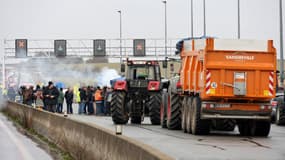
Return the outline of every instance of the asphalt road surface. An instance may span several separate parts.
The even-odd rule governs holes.
[[[241,137],[236,128],[234,132],[213,132],[209,135],[205,136],[196,136],[184,133],[180,130],[176,131],[163,129],[159,126],[150,125],[150,121],[147,117],[142,125],[136,125],[128,124],[123,127],[123,135],[127,136],[152,146],[169,155],[178,160],[250,160],[285,160],[285,126],[280,126],[272,125],[271,131],[269,137],[265,138],[255,137]],[[110,117],[99,117],[95,116],[79,115],[73,114],[75,115],[69,115],[69,118],[88,123],[93,123],[108,129],[115,131],[115,127]]]
[[[35,143],[30,139],[18,132],[16,128],[13,126],[12,122],[8,121],[6,117],[1,113],[0,114],[0,159],[3,160],[52,160],[51,156],[46,153],[45,151],[38,147],[36,143]]]

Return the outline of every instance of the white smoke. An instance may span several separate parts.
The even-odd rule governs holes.
[[[114,69],[110,69],[106,67],[104,67],[101,71],[96,77],[98,77],[97,80],[97,84],[102,87],[103,86],[110,86],[110,80],[117,78],[121,77],[120,76],[116,70]]]
[[[54,83],[61,82],[65,84],[65,87],[70,87],[78,84],[81,86],[89,86],[87,85],[94,86],[98,85],[101,86],[106,86],[110,85],[110,80],[116,78],[120,77],[118,73],[115,69],[111,69],[107,67],[101,67],[105,64],[98,64],[102,66],[96,68],[93,64],[81,62],[78,64],[74,64],[74,62],[57,63],[45,61],[41,61],[41,63],[33,63],[32,65],[28,63],[23,64],[16,69],[19,74],[19,78],[20,84],[27,83],[31,83],[35,85],[41,83],[46,85],[48,81],[53,81]]]

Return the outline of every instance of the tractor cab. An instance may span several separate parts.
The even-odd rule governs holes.
[[[135,79],[143,80],[147,80],[160,81],[161,79],[160,74],[160,70],[159,63],[156,61],[128,61],[127,64],[127,68],[126,79],[131,80],[137,80]]]

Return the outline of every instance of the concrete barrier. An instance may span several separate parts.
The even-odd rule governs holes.
[[[117,135],[109,130],[96,125],[92,125],[77,121],[58,115],[44,111],[37,110],[28,106],[12,102],[8,102],[6,109],[8,113],[12,116],[16,117],[26,126],[35,130],[38,134],[42,135],[50,140],[54,143],[70,153],[75,159],[82,160],[171,160],[172,158],[149,146],[134,140],[122,135]]]

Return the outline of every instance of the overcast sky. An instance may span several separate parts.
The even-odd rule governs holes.
[[[0,40],[21,38],[36,39],[80,38],[84,39],[107,38],[119,38],[119,15],[118,10],[122,10],[123,20],[123,38],[164,38],[164,5],[161,0],[0,0]],[[250,39],[274,39],[276,48],[279,49],[279,0],[240,0],[241,4],[241,38]],[[206,11],[207,35],[222,38],[237,38],[237,0],[206,0]],[[190,0],[168,0],[167,4],[168,26],[168,36],[174,38],[181,38],[190,36]],[[203,31],[203,15],[202,0],[194,0],[194,36],[201,36]]]

